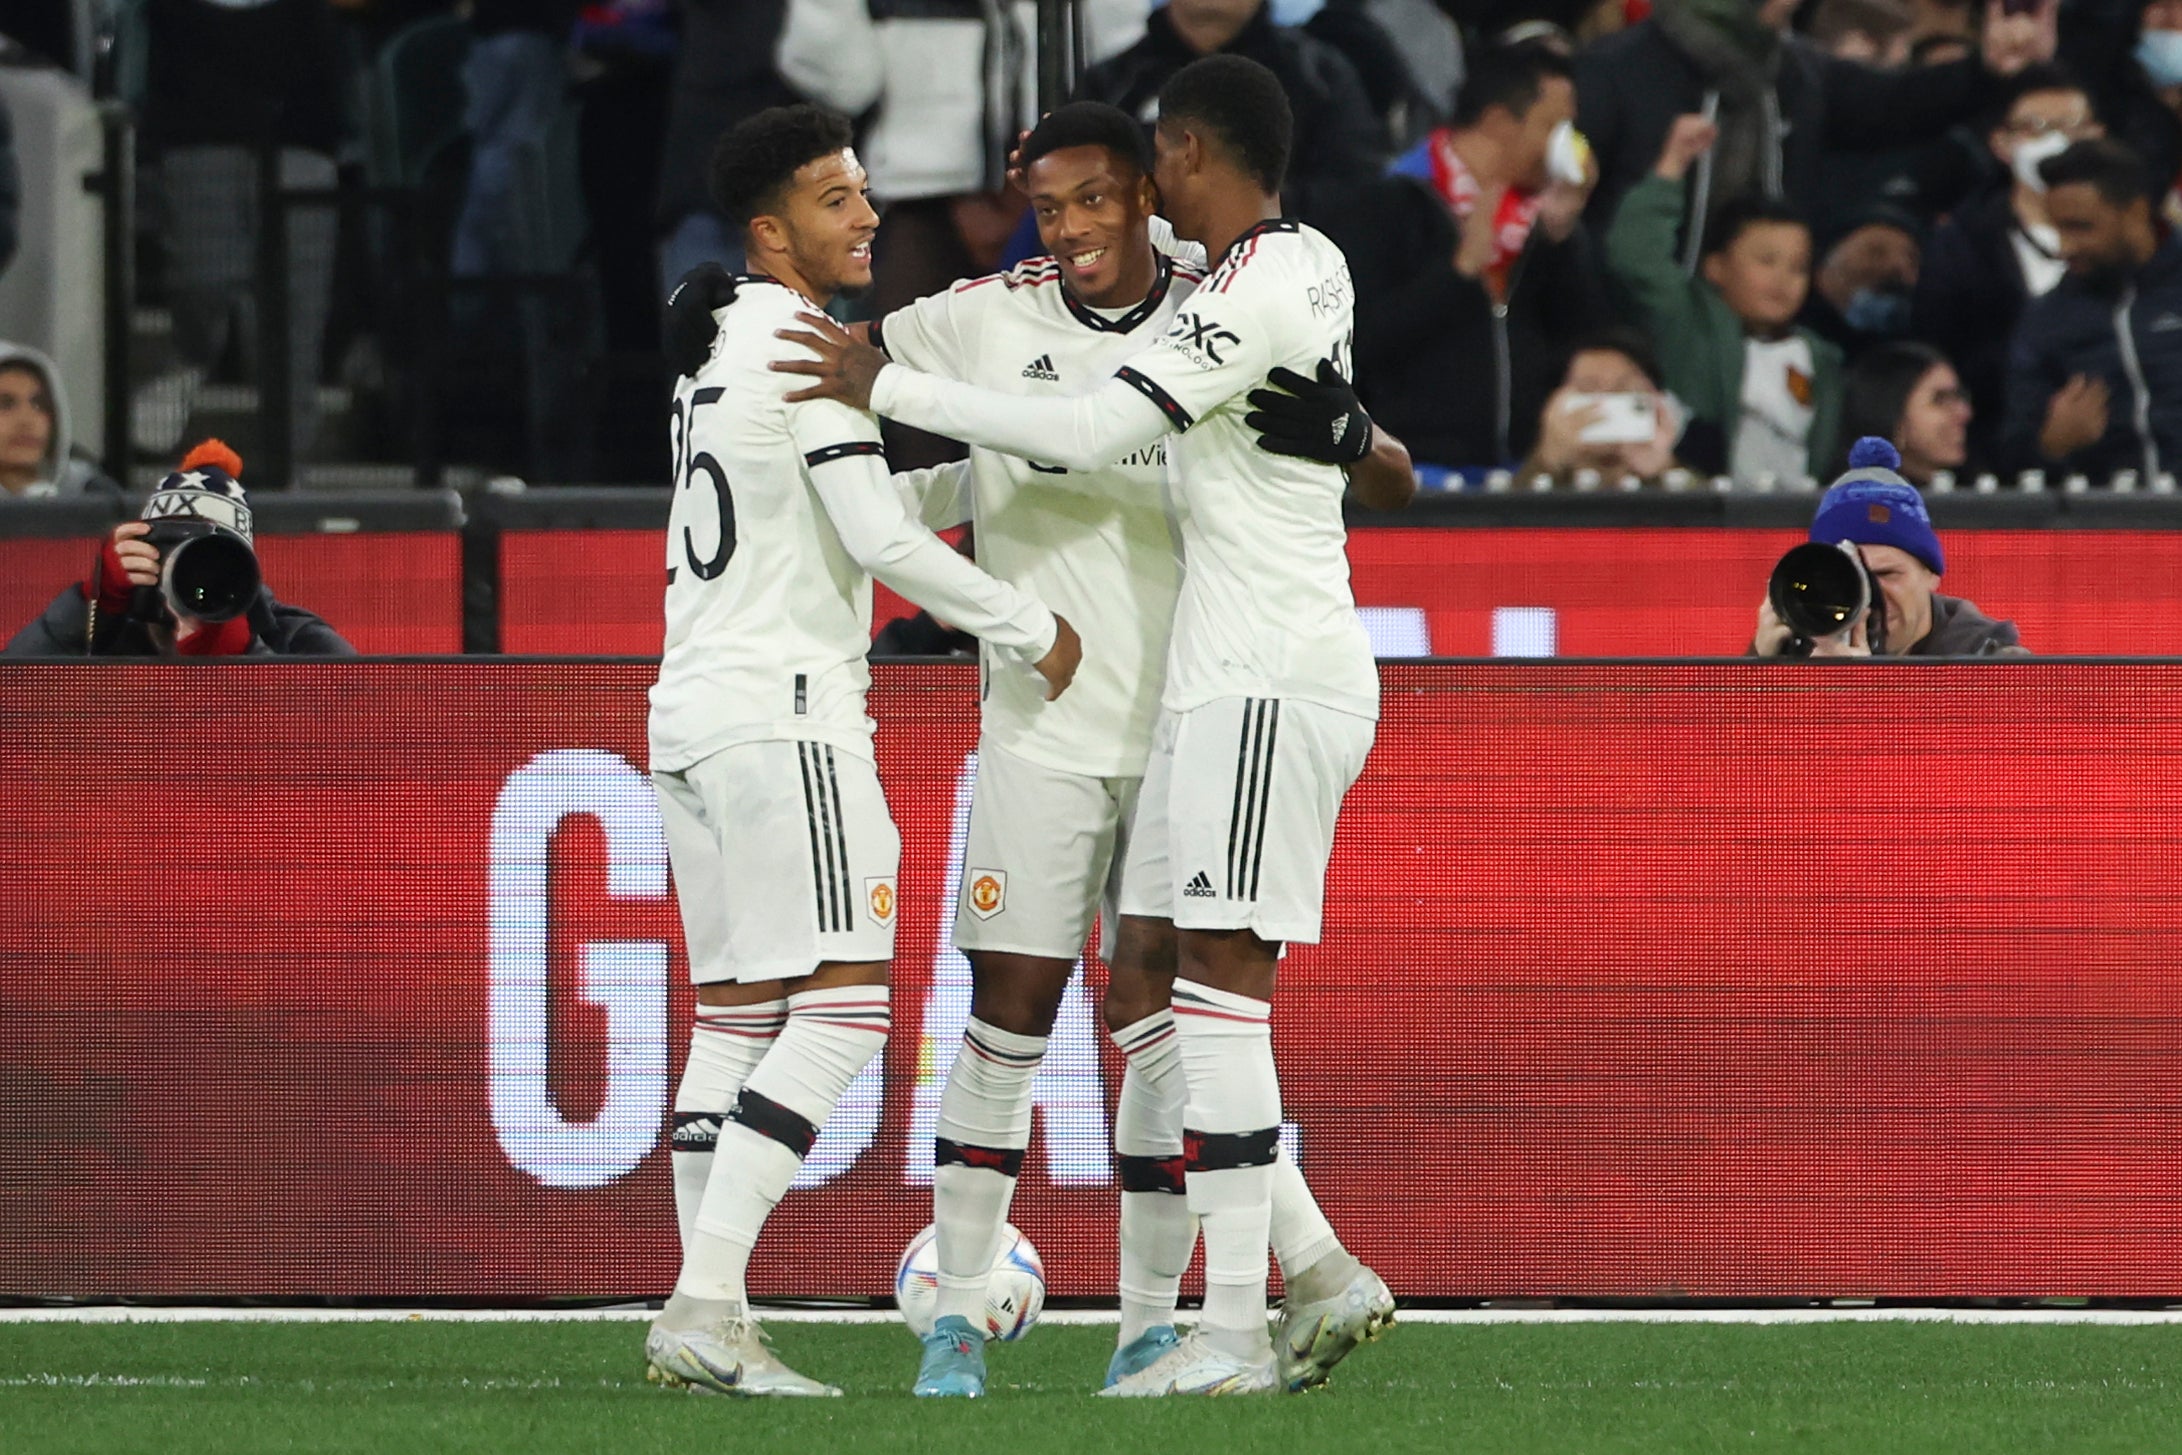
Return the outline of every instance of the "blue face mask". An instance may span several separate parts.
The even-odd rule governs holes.
[[[1908,294],[1897,290],[1866,288],[1855,292],[1844,312],[1844,322],[1857,333],[1878,336],[1897,336],[1907,333],[1910,321],[1911,299]]]
[[[2154,86],[2162,89],[2182,86],[2182,30],[2147,30],[2142,33],[2134,55]]]

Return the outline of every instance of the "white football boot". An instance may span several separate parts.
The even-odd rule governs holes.
[[[733,1319],[696,1330],[668,1330],[654,1322],[646,1338],[647,1379],[671,1387],[688,1387],[692,1392],[715,1393],[741,1397],[839,1397],[841,1389],[808,1378],[790,1369],[774,1355],[760,1326],[751,1319]]]
[[[1269,1393],[1279,1388],[1276,1361],[1270,1354],[1256,1361],[1239,1359],[1214,1348],[1200,1333],[1193,1331],[1164,1355],[1146,1367],[1098,1391],[1102,1397],[1160,1397],[1172,1395],[1224,1396]]]
[[[1274,1339],[1281,1386],[1290,1392],[1310,1389],[1325,1383],[1333,1368],[1362,1343],[1376,1340],[1394,1325],[1396,1308],[1391,1292],[1377,1274],[1359,1263],[1345,1285],[1333,1295],[1310,1301],[1284,1300]]]

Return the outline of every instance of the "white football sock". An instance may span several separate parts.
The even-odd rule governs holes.
[[[686,1250],[713,1161],[718,1132],[745,1080],[770,1048],[788,1011],[785,999],[752,1004],[728,1006],[697,1005],[690,1051],[674,1100],[670,1149],[680,1243]]]
[[[1172,1011],[1164,1008],[1112,1033],[1127,1062],[1112,1132],[1121,1181],[1119,1296],[1121,1320],[1116,1347],[1125,1346],[1153,1327],[1173,1326],[1180,1282],[1196,1242],[1196,1225],[1186,1197],[1182,1166],[1182,1129],[1186,1084]]]
[[[1179,978],[1173,986],[1173,1005],[1188,1088],[1185,1127],[1188,1203],[1201,1222],[1207,1264],[1203,1334],[1214,1347],[1234,1357],[1255,1360],[1271,1355],[1266,1305],[1272,1188],[1281,1116],[1279,1088],[1268,1021],[1270,1003]]]
[[[1034,1081],[1046,1048],[1046,1037],[1012,1034],[971,1018],[944,1087],[935,1135],[934,1216],[939,1270],[936,1317],[959,1316],[984,1329],[987,1284],[1031,1129]]]
[[[718,1149],[676,1287],[677,1296],[748,1306],[745,1278],[749,1256],[770,1213],[789,1186],[819,1130],[857,1073],[883,1048],[891,1019],[886,986],[846,986],[791,993],[784,1028],[743,1086],[718,1138]]]
[[[1320,1208],[1299,1169],[1283,1151],[1273,1170],[1270,1239],[1275,1257],[1279,1260],[1288,1297],[1300,1302],[1333,1296],[1362,1265],[1346,1250]]]

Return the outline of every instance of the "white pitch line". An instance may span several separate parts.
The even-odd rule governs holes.
[[[2182,1325],[2182,1308],[2142,1309],[2027,1308],[1801,1307],[1797,1308],[1538,1309],[1534,1308],[1403,1309],[1401,1323],[1445,1325],[1634,1323],[1771,1325],[1835,1323],[1941,1323],[1987,1325]],[[654,1318],[656,1309],[630,1305],[581,1309],[491,1309],[132,1307],[103,1306],[0,1308],[0,1324],[334,1323],[633,1322]],[[767,1322],[851,1324],[899,1324],[900,1314],[884,1309],[787,1307],[759,1310]],[[1118,1320],[1114,1312],[1094,1310],[1046,1310],[1040,1321],[1052,1325],[1112,1325]]]

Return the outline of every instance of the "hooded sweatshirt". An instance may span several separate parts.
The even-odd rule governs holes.
[[[66,395],[57,366],[51,358],[35,348],[0,340],[0,369],[28,366],[41,376],[53,405],[54,428],[37,476],[23,495],[44,496],[80,495],[88,490],[120,495],[120,487],[87,462],[74,459],[70,453],[71,423]]]

